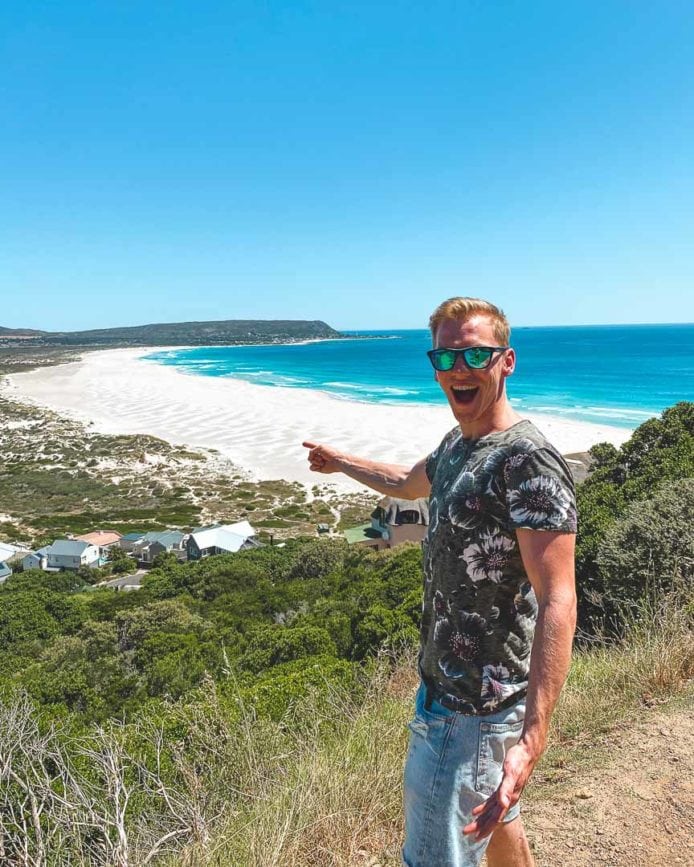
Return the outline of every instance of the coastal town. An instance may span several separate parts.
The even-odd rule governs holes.
[[[235,553],[264,545],[253,526],[246,520],[230,524],[216,524],[184,532],[178,529],[121,533],[112,529],[97,529],[80,535],[54,539],[50,544],[34,550],[28,545],[0,542],[0,585],[14,574],[36,569],[46,572],[78,571],[82,569],[100,569],[111,566],[117,575],[98,581],[96,586],[111,587],[115,590],[135,590],[141,586],[141,577],[160,562],[163,555],[170,555],[180,562],[195,562],[211,556]],[[348,545],[357,545],[375,550],[395,547],[405,542],[423,542],[429,522],[427,499],[409,501],[385,496],[372,512],[369,522],[337,532],[325,523],[317,524],[316,534],[343,538]]]

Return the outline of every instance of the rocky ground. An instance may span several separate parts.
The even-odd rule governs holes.
[[[691,706],[670,710],[655,705],[642,709],[635,722],[618,726],[595,747],[598,765],[590,768],[591,761],[554,789],[546,784],[536,787],[524,809],[525,823],[539,867],[586,867],[601,864],[623,867],[664,867],[694,864],[694,717]]]

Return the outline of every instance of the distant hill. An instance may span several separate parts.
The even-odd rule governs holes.
[[[50,332],[27,329],[12,329],[0,327],[0,343],[7,344],[19,340],[37,345],[90,346],[227,345],[243,343],[276,343],[313,339],[337,338],[342,334],[321,321],[289,320],[224,320],[216,321],[169,323],[68,332]]]
[[[4,338],[13,339],[22,339],[40,337],[48,333],[47,332],[31,329],[13,329],[0,326],[0,339]]]

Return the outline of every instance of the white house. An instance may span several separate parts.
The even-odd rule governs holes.
[[[188,560],[198,560],[211,555],[227,553],[233,553],[246,548],[258,547],[258,543],[252,538],[257,534],[248,521],[242,521],[234,524],[208,527],[193,531],[186,541]]]
[[[16,545],[5,542],[0,542],[0,562],[6,562],[11,564],[20,562],[23,557],[29,552],[29,548],[21,545]]]
[[[98,566],[100,555],[99,548],[87,542],[75,540],[60,539],[53,542],[47,549],[48,563],[48,568],[77,570],[82,566]]]
[[[29,549],[22,546],[19,546],[4,542],[0,542],[0,583],[4,583],[11,575],[13,565],[22,562],[22,558],[28,553]]]

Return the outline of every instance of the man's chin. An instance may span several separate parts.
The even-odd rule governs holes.
[[[449,405],[455,417],[459,420],[468,420],[476,416],[475,408],[477,403],[476,396],[468,403],[464,403],[457,400],[452,396],[448,397]]]

